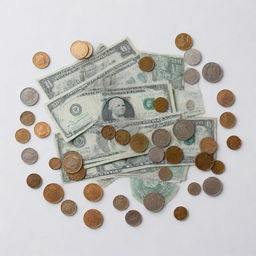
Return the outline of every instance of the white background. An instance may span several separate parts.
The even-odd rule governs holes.
[[[1,120],[0,141],[1,148],[0,161],[0,255],[11,256],[101,255],[178,255],[208,255],[238,256],[256,255],[256,211],[255,128],[256,86],[255,81],[256,69],[255,65],[256,53],[256,2],[252,0],[242,1],[204,0],[200,1],[184,0],[171,1],[167,0],[117,0],[101,1],[73,0],[15,1],[1,0],[0,5],[1,92],[0,107]],[[82,193],[85,182],[64,185],[65,199],[74,199],[78,204],[79,210],[75,216],[71,217],[64,216],[59,209],[61,205],[51,205],[44,200],[42,194],[44,186],[51,182],[62,183],[59,173],[48,168],[48,160],[57,153],[54,146],[53,133],[48,139],[39,139],[33,135],[33,127],[28,128],[32,133],[32,140],[26,145],[18,144],[14,138],[15,131],[22,126],[18,119],[21,111],[30,110],[34,112],[38,121],[47,121],[56,130],[44,108],[47,99],[36,83],[36,79],[74,61],[69,51],[70,44],[75,40],[89,40],[95,47],[100,43],[110,45],[126,37],[130,37],[137,49],[169,54],[184,54],[175,47],[174,41],[177,34],[185,31],[193,36],[194,47],[202,52],[203,58],[202,64],[196,68],[200,71],[206,62],[213,61],[220,63],[224,70],[224,76],[220,83],[211,84],[201,79],[200,84],[206,108],[206,115],[217,117],[226,110],[217,104],[216,95],[219,90],[227,88],[236,94],[236,104],[227,110],[234,112],[238,119],[237,126],[230,131],[218,126],[219,159],[226,163],[226,172],[218,177],[224,182],[224,191],[219,197],[212,198],[203,193],[196,197],[190,196],[186,190],[189,183],[195,181],[200,183],[213,174],[190,168],[187,180],[181,184],[179,193],[165,208],[162,212],[156,214],[149,212],[131,196],[128,179],[121,179],[105,189],[104,198],[98,203],[92,203],[85,200]],[[143,224],[136,228],[129,227],[124,220],[125,213],[116,211],[112,206],[114,196],[121,193],[127,195],[130,200],[130,209],[138,209],[143,215]],[[85,211],[90,208],[98,208],[104,215],[104,224],[99,230],[91,230],[85,226],[82,219]],[[40,102],[35,107],[27,107],[19,101],[20,90],[29,85],[39,90]],[[33,147],[39,152],[40,159],[34,166],[28,166],[20,160],[20,153],[26,146]],[[32,64],[32,56],[37,51],[45,51],[51,56],[51,64],[46,70],[36,69]],[[43,186],[37,190],[30,189],[25,182],[27,175],[37,171],[43,178]],[[239,151],[230,151],[225,143],[228,136],[234,134],[239,135],[244,143]],[[191,214],[186,221],[180,222],[173,217],[173,210],[180,205],[185,205]]]

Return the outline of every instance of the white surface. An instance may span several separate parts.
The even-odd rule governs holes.
[[[1,199],[0,216],[0,255],[13,256],[102,255],[208,255],[238,256],[256,255],[255,239],[256,235],[255,164],[255,122],[256,92],[255,80],[256,38],[255,30],[256,1],[242,1],[204,0],[200,1],[184,0],[171,1],[167,0],[84,1],[55,1],[51,0],[37,1],[14,1],[2,0],[0,9],[1,53],[1,89],[0,98],[1,127],[0,138],[1,146],[0,195]],[[31,141],[25,146],[16,142],[14,138],[15,131],[22,126],[19,121],[20,112],[30,110],[36,114],[37,120],[48,121],[53,126],[43,106],[47,99],[36,84],[36,79],[74,61],[69,52],[69,46],[74,40],[83,39],[90,41],[96,46],[100,43],[110,45],[128,35],[138,49],[171,54],[183,54],[175,47],[174,40],[176,35],[181,32],[187,32],[193,36],[195,48],[203,53],[203,61],[198,70],[208,61],[215,61],[221,64],[225,72],[222,81],[217,84],[210,84],[202,79],[200,83],[208,115],[217,117],[226,110],[216,103],[216,93],[223,88],[231,89],[237,95],[237,102],[229,110],[235,113],[238,118],[238,125],[230,131],[218,126],[219,159],[224,161],[227,168],[225,173],[218,177],[224,182],[224,191],[218,198],[211,198],[203,193],[197,197],[190,196],[186,190],[188,184],[193,181],[201,182],[212,173],[198,171],[195,167],[190,169],[187,181],[183,183],[177,196],[161,213],[154,214],[147,211],[131,197],[128,180],[122,179],[105,189],[105,197],[98,203],[91,203],[85,200],[82,193],[85,182],[69,185],[64,185],[65,197],[77,201],[80,211],[73,217],[66,217],[59,210],[60,205],[50,205],[42,197],[43,186],[38,190],[34,191],[26,186],[25,179],[30,172],[37,172],[44,178],[44,185],[50,182],[61,182],[59,173],[48,169],[48,159],[56,154],[53,142],[53,135],[43,141],[33,135]],[[121,192],[129,197],[131,204],[130,209],[138,209],[143,215],[143,224],[137,228],[129,227],[124,220],[124,213],[120,213],[112,207],[112,198]],[[103,212],[105,220],[104,225],[99,230],[90,230],[82,222],[83,213],[90,208],[97,208]],[[40,91],[40,102],[34,107],[26,107],[19,101],[19,93],[25,86],[32,86]],[[34,147],[41,154],[38,163],[33,166],[27,166],[20,160],[20,152],[27,146]],[[32,64],[31,59],[34,53],[40,50],[48,52],[52,61],[50,66],[44,70],[38,70]],[[233,134],[240,136],[244,142],[241,150],[234,152],[228,149],[225,144],[226,138]],[[172,216],[174,208],[179,205],[185,205],[191,214],[185,222],[179,222]]]

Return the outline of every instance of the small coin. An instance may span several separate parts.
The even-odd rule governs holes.
[[[48,201],[50,203],[56,204],[60,202],[63,199],[64,195],[64,191],[62,187],[58,184],[54,183],[50,183],[44,188],[43,195],[46,201]]]
[[[193,43],[191,36],[186,33],[181,33],[177,35],[175,41],[176,47],[180,49],[181,50],[187,50],[191,48]]]
[[[223,189],[223,185],[221,181],[218,178],[214,177],[210,177],[206,179],[205,180],[203,183],[203,189],[205,193],[211,196],[217,196],[221,193]]]
[[[56,157],[52,158],[49,160],[49,167],[54,170],[57,170],[61,168],[61,159]]]
[[[230,149],[235,150],[239,149],[240,148],[242,143],[240,138],[238,136],[232,135],[234,136],[230,136],[227,140],[227,145]]]
[[[164,129],[158,129],[154,131],[152,135],[152,142],[157,146],[161,147],[165,147],[169,145],[171,141],[171,136],[170,132]]]
[[[38,52],[33,56],[32,61],[35,66],[40,69],[43,69],[49,66],[50,62],[50,58],[48,54],[44,52]]]
[[[32,106],[36,104],[37,103],[39,99],[39,95],[37,91],[34,88],[28,87],[26,88],[25,88],[21,91],[20,96],[20,100],[21,98],[22,103],[28,106]]]
[[[22,124],[28,126],[32,125],[35,121],[35,116],[32,112],[28,111],[24,111],[20,116],[20,120]]]
[[[168,100],[162,97],[159,97],[153,101],[153,106],[156,111],[162,113],[167,111],[169,107],[169,102],[167,101]]]
[[[27,143],[30,139],[31,137],[30,132],[26,129],[22,128],[18,130],[17,130],[15,134],[15,137],[18,142],[23,144]]]
[[[208,153],[205,152],[201,152],[203,153],[200,153],[196,156],[195,161],[195,165],[196,165],[198,169],[205,171],[210,170],[214,163],[214,159],[212,155]]]
[[[95,209],[91,209],[87,211],[86,211],[83,218],[85,225],[89,227],[89,228],[96,229],[103,225],[103,220],[104,222],[103,216],[101,212]]]
[[[190,194],[195,196],[200,194],[201,190],[201,188],[200,184],[196,183],[197,182],[193,182],[191,183],[190,183],[187,189]]]
[[[211,63],[208,63],[203,67],[202,74],[205,80],[207,80],[209,82],[214,83],[218,82],[222,79],[223,75],[223,71],[220,65],[216,63],[212,62],[209,62]]]
[[[170,168],[166,166],[162,167],[161,167],[158,174],[159,178],[163,181],[167,181],[172,179],[173,175],[173,174]]]
[[[76,151],[72,151],[65,155],[63,160],[62,162],[62,166],[65,172],[70,174],[71,173],[75,173],[79,171],[83,164],[83,159],[81,155],[77,152]]]
[[[142,216],[138,211],[134,210],[131,210],[127,212],[125,216],[125,219],[128,225],[129,224],[131,226],[135,227],[140,225],[142,222]]]
[[[164,158],[165,154],[164,150],[160,147],[154,146],[156,147],[154,147],[150,149],[148,154],[149,158],[153,163],[157,163],[161,162]]]
[[[64,200],[61,204],[61,209],[62,213],[68,216],[73,216],[77,211],[77,204],[72,200]]]
[[[97,184],[93,183],[89,183],[91,184],[86,185],[83,192],[85,197],[86,197],[87,200],[95,202],[99,201],[103,196],[103,192],[104,194],[102,187]]]
[[[181,140],[185,140],[189,139],[194,135],[195,131],[195,127],[192,121],[188,120],[179,120],[174,124],[173,128],[173,132],[177,139]]]
[[[149,72],[153,70],[155,65],[154,59],[152,57],[146,56],[144,57],[142,57],[139,62],[139,67],[142,71],[147,72]]]
[[[35,188],[39,188],[42,184],[42,180],[41,176],[35,173],[31,173],[33,174],[28,175],[26,181],[27,185],[32,188],[35,189]]]
[[[82,166],[78,172],[74,173],[67,173],[68,177],[72,180],[77,181],[79,181],[85,178],[86,174],[86,169]]]
[[[220,116],[219,120],[220,124],[225,128],[229,128],[229,129],[234,127],[235,126],[237,121],[236,117],[233,113],[229,112],[225,112]]]
[[[91,43],[87,41],[84,42],[87,44],[89,50],[88,53],[85,58],[87,59],[91,57],[93,53],[93,47]]]
[[[24,162],[30,165],[31,165],[37,162],[38,158],[38,154],[37,151],[32,148],[27,148],[23,150],[21,154],[21,157]]]
[[[210,154],[214,154],[212,153],[216,152],[217,148],[217,143],[213,138],[209,137],[207,137],[203,138],[200,142],[199,147],[200,145],[201,152],[205,152]]]
[[[121,129],[123,130],[120,130],[116,131],[115,138],[115,139],[118,143],[122,145],[126,145],[130,142],[131,136],[129,132],[125,130]]]
[[[70,51],[73,56],[74,57],[78,59],[82,59],[86,57],[89,52],[89,48],[86,42],[77,40],[73,42],[70,48]]]
[[[232,91],[226,89],[222,89],[224,90],[219,91],[217,95],[217,101],[221,106],[225,107],[229,107],[233,105],[235,101],[235,96]]]
[[[149,143],[148,139],[144,134],[138,133],[136,134],[134,134],[131,138],[130,142],[130,146],[132,150],[138,153],[140,153],[144,152],[147,148]]]
[[[183,159],[184,155],[182,149],[176,146],[172,146],[168,148],[165,153],[166,160],[170,163],[175,164],[180,163]]]
[[[37,137],[41,138],[45,138],[49,136],[51,132],[51,128],[48,123],[44,122],[39,122],[35,125],[34,130],[34,132]]]
[[[184,81],[189,84],[192,85],[196,84],[200,79],[200,75],[198,71],[196,69],[191,68],[187,69],[184,73]]]
[[[113,201],[113,206],[118,210],[122,211],[126,210],[129,206],[129,201],[127,197],[123,195],[119,195],[115,197]]]
[[[177,207],[174,211],[174,216],[176,219],[182,221],[180,220],[185,220],[188,216],[188,211],[185,207],[181,206]]]
[[[153,212],[159,212],[164,207],[165,203],[165,198],[160,193],[156,192],[150,192],[152,193],[148,193],[144,198],[143,203],[146,209],[147,209]]]
[[[108,140],[109,140],[113,139],[116,133],[116,131],[114,127],[110,125],[108,125],[104,126],[101,130],[101,133],[103,137],[104,138]]]
[[[222,174],[225,170],[225,166],[223,162],[218,160],[216,160],[215,159],[214,164],[211,169],[214,174]]]
[[[201,54],[198,50],[194,49],[189,49],[191,50],[186,51],[184,55],[184,62],[192,66],[194,66],[198,65],[201,61],[202,60],[202,56]]]

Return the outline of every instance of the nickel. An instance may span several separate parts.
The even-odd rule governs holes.
[[[190,194],[195,196],[200,194],[201,190],[201,188],[200,184],[196,183],[197,182],[193,182],[191,183],[190,183],[187,189]]]
[[[210,177],[206,179],[205,180],[203,183],[203,189],[205,193],[211,196],[217,196],[221,193],[223,189],[223,185],[221,181],[218,178],[214,177]]]
[[[37,151],[32,148],[27,148],[22,151],[21,156],[22,160],[27,164],[31,165],[37,162],[38,158],[38,154]]]
[[[224,89],[220,91],[219,92],[217,95],[217,101],[221,106],[225,107],[229,107],[233,105],[235,101],[235,96],[232,91],[225,89]]]
[[[28,175],[26,181],[27,185],[32,188],[34,189],[39,188],[42,184],[42,180],[41,176],[35,173],[31,173],[33,174]]]
[[[142,222],[142,216],[138,211],[134,210],[131,210],[127,212],[125,216],[125,219],[128,225],[129,224],[131,226],[135,227],[140,225]]]
[[[152,192],[148,194],[144,197],[143,203],[146,209],[147,209],[153,212],[159,212],[163,208],[165,204],[165,200],[163,196],[159,193],[155,192]]]
[[[189,84],[192,85],[196,84],[200,79],[200,75],[198,71],[196,69],[191,68],[187,69],[184,73],[184,81]]]
[[[165,154],[163,149],[160,147],[156,147],[158,146],[154,147],[150,149],[148,154],[149,158],[152,162],[157,163],[161,162],[164,158]]]
[[[202,56],[200,52],[198,50],[194,49],[189,49],[191,50],[186,51],[184,55],[184,62],[192,66],[196,66],[197,65],[201,62]]]
[[[171,136],[170,132],[164,129],[158,129],[154,131],[152,135],[152,141],[156,146],[161,147],[165,147],[169,145],[171,141]]]
[[[209,82],[214,83],[218,82],[222,79],[223,75],[223,71],[220,65],[214,62],[209,62],[211,63],[208,63],[203,67],[202,74],[205,80],[207,80]]]
[[[170,168],[166,166],[162,167],[160,168],[162,169],[160,169],[158,174],[159,178],[163,181],[167,181],[172,179],[173,175],[173,174]]]
[[[31,106],[35,105],[38,101],[39,99],[39,95],[37,91],[34,88],[28,87],[24,89],[23,89],[20,94],[20,98],[23,104],[28,105],[26,106]]]
[[[173,132],[177,139],[182,140],[186,140],[190,138],[194,135],[195,131],[195,128],[193,122],[188,120],[179,120],[174,124],[173,128]]]

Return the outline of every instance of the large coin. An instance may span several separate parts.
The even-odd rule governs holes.
[[[233,113],[229,112],[225,112],[220,116],[219,120],[220,124],[225,128],[229,128],[227,129],[233,128],[236,124],[237,120],[235,115]]]
[[[25,88],[21,91],[20,96],[20,100],[21,98],[22,103],[28,106],[32,106],[36,104],[37,103],[39,99],[39,95],[37,91],[34,88],[28,87],[26,88]]]
[[[195,196],[200,194],[201,190],[201,188],[200,184],[196,183],[197,182],[193,182],[191,183],[190,183],[187,189],[190,194]]]
[[[219,91],[217,95],[217,101],[221,106],[225,107],[229,107],[233,105],[235,101],[235,96],[232,91],[226,89],[222,89],[224,90]]]
[[[219,81],[220,81],[223,76],[223,71],[220,65],[216,63],[212,62],[211,62],[209,63],[208,63],[203,67],[202,74],[205,80],[209,81],[207,82],[215,83]]]
[[[121,129],[123,130],[120,130],[116,131],[115,138],[115,139],[118,143],[122,145],[126,145],[130,142],[131,136],[129,132],[125,130]]]
[[[142,57],[139,61],[139,67],[142,71],[147,72],[149,72],[153,70],[155,65],[155,63],[152,57],[148,56],[144,56],[146,57]]]
[[[165,204],[165,200],[161,193],[154,192],[150,192],[152,193],[148,193],[144,198],[143,203],[146,209],[147,209],[153,212],[159,212],[163,208]]]
[[[187,50],[191,48],[193,43],[191,36],[186,33],[181,33],[176,36],[175,43],[178,49],[179,48],[181,50]]]
[[[128,225],[129,224],[131,226],[135,227],[141,224],[142,222],[142,216],[138,211],[134,210],[131,210],[127,212],[125,216],[125,219]]]
[[[189,84],[192,85],[196,84],[200,79],[200,75],[198,71],[197,70],[193,68],[191,68],[187,69],[184,73],[184,81]]]
[[[50,62],[50,58],[48,54],[44,52],[38,52],[33,56],[32,61],[35,66],[40,69],[43,69],[49,66]]]
[[[222,174],[225,170],[225,166],[223,162],[218,160],[216,160],[215,159],[214,164],[211,169],[213,173],[219,175],[217,174]]]
[[[42,180],[41,176],[35,173],[31,173],[33,174],[28,175],[26,181],[27,185],[32,188],[35,189],[35,188],[39,188],[42,184]]]
[[[15,137],[17,141],[23,144],[27,143],[30,139],[31,137],[30,132],[26,129],[22,128],[18,130],[17,130],[15,134]]]
[[[51,132],[51,128],[48,123],[44,122],[39,122],[35,125],[34,130],[34,132],[37,137],[41,138],[45,138],[49,136]]]
[[[85,197],[86,197],[87,200],[95,202],[100,200],[103,196],[103,190],[100,185],[93,183],[89,183],[91,184],[86,185],[83,192]]]
[[[151,148],[149,151],[148,156],[150,160],[154,163],[158,163],[162,161],[163,160],[165,155],[164,150],[160,147],[156,147],[158,146]]]
[[[153,106],[156,111],[162,113],[167,111],[169,107],[169,102],[167,101],[168,100],[162,97],[159,97],[153,101]]]
[[[56,204],[60,202],[63,198],[64,196],[64,191],[62,187],[58,184],[54,183],[50,183],[52,184],[49,184],[44,188],[43,195],[46,201],[48,201],[50,203]]]
[[[195,161],[195,165],[196,165],[198,169],[205,171],[210,170],[212,167],[214,163],[214,159],[212,155],[208,153],[204,152],[203,152],[201,153],[200,153],[196,156]]]
[[[185,207],[181,206],[180,206],[176,208],[175,208],[174,212],[174,216],[176,219],[182,221],[180,220],[185,220],[188,216],[188,211]]]
[[[37,162],[38,158],[38,154],[37,151],[32,148],[27,148],[23,150],[21,154],[21,157],[24,162],[30,165],[31,165]]]
[[[24,111],[20,116],[20,120],[23,125],[28,126],[32,125],[35,121],[35,116],[32,112],[28,111]]]
[[[67,174],[70,179],[75,181],[79,181],[85,178],[87,172],[85,168],[82,166],[78,172],[74,173],[67,173]]]
[[[186,51],[184,55],[184,62],[192,66],[196,66],[197,65],[201,62],[202,56],[200,52],[198,50],[194,49],[189,49],[191,50]]]
[[[152,135],[152,142],[157,146],[161,147],[165,147],[169,145],[171,141],[171,136],[170,132],[164,129],[158,129],[154,131]]]
[[[182,149],[176,146],[172,146],[170,147],[166,150],[165,155],[166,159],[169,163],[176,164],[180,163],[183,159],[184,155]]]
[[[65,156],[62,162],[62,166],[65,172],[68,173],[75,173],[79,171],[83,164],[83,159],[81,155],[77,152],[73,151],[65,155]]]
[[[61,163],[62,165],[61,160],[62,159],[55,157],[53,159],[52,157],[49,161],[49,167],[54,170],[57,170],[61,168]]]
[[[181,140],[185,140],[189,139],[193,136],[195,132],[195,128],[193,122],[189,120],[179,120],[174,124],[173,128],[173,132],[177,139]]]
[[[217,148],[217,143],[213,138],[209,137],[207,137],[203,138],[200,142],[199,147],[200,145],[201,152],[206,152],[210,154],[214,154],[212,153],[216,152]]]
[[[115,197],[113,201],[113,206],[118,210],[122,211],[126,210],[129,206],[129,201],[127,197],[123,195],[119,195]]]
[[[77,209],[77,204],[72,200],[66,200],[62,202],[61,205],[61,209],[62,213],[68,216],[72,216],[76,213]]]
[[[138,133],[136,134],[134,134],[131,138],[130,142],[130,146],[132,150],[138,153],[140,153],[144,152],[147,148],[149,143],[148,139],[144,134]]]
[[[240,148],[242,143],[240,138],[238,136],[232,135],[234,136],[230,136],[227,140],[227,145],[230,149],[235,150],[239,149]]]
[[[73,56],[78,59],[82,59],[86,57],[89,52],[89,48],[86,42],[77,40],[73,42],[70,48],[70,51]]]
[[[88,53],[85,58],[86,58],[86,59],[91,57],[93,53],[93,47],[91,43],[87,41],[83,41],[87,44],[89,50]]]
[[[170,168],[166,166],[162,167],[161,167],[158,174],[159,178],[163,181],[167,181],[172,179],[173,175],[173,174]]]
[[[217,196],[221,193],[223,189],[223,185],[221,181],[218,178],[214,177],[210,177],[206,179],[205,180],[203,183],[203,189],[205,193],[211,196]]]
[[[114,127],[110,125],[108,125],[104,126],[101,130],[101,133],[103,137],[104,138],[110,140],[113,138],[114,138],[114,137],[116,133],[116,131]]]
[[[91,209],[87,211],[86,211],[83,218],[85,225],[90,228],[95,229],[99,228],[103,223],[103,216],[101,212],[95,209]]]

